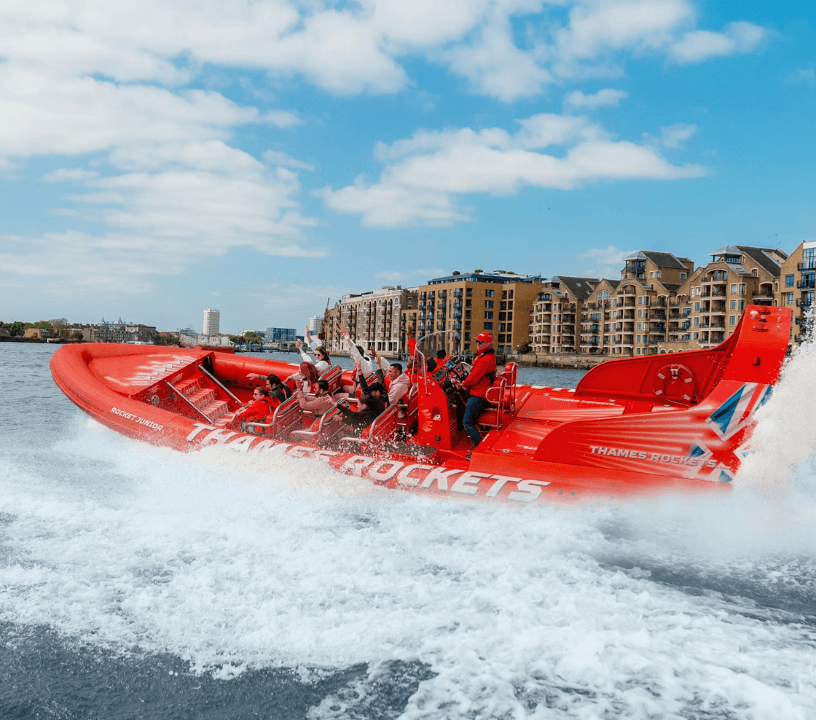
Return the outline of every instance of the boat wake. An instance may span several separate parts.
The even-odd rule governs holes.
[[[254,678],[260,694],[311,687],[302,717],[494,718],[539,715],[557,717],[735,717],[735,708],[753,718],[808,718],[816,715],[816,681],[811,660],[816,634],[816,514],[814,446],[802,423],[815,372],[813,352],[807,347],[791,361],[775,394],[762,410],[754,449],[732,492],[601,505],[492,505],[422,497],[378,488],[366,479],[343,476],[320,462],[273,454],[240,454],[223,445],[186,455],[128,440],[68,408],[57,429],[22,428],[0,452],[0,621],[17,648],[27,641],[87,649],[121,668],[125,680],[136,663],[146,663],[194,697],[199,688],[242,688]]]

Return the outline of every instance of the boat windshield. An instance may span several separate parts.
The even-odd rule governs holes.
[[[444,330],[421,337],[417,342],[416,349],[422,353],[425,358],[435,358],[438,350],[444,350],[446,355],[457,355],[460,351],[460,334],[452,330]]]

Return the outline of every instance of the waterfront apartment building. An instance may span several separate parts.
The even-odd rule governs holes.
[[[584,313],[584,303],[599,283],[600,279],[560,276],[555,276],[543,281],[542,288],[532,304],[530,313],[529,342],[534,353],[547,354],[567,352],[575,353],[581,351]]]
[[[712,347],[722,342],[732,334],[746,306],[751,304],[760,305],[773,305],[777,300],[774,289],[778,287],[783,264],[789,258],[782,250],[747,246],[726,245],[710,253],[712,261],[694,272],[680,293],[685,300],[687,309],[688,337],[678,346],[676,342],[669,348],[674,350]]]
[[[397,356],[403,348],[400,339],[400,320],[403,309],[415,307],[417,293],[415,288],[385,286],[378,290],[355,294],[344,295],[329,314],[330,322],[323,328],[324,342],[330,355],[334,352],[345,352],[346,348],[339,333],[339,322],[346,327],[353,341],[363,347],[366,351],[373,346],[378,352],[391,357]]]
[[[615,291],[610,295],[611,309],[607,324],[609,331],[608,354],[624,356],[656,354],[667,340],[673,329],[676,333],[681,321],[679,314],[681,302],[677,295],[694,270],[694,262],[686,257],[678,257],[669,252],[640,251],[624,258],[625,265],[621,272],[621,279]]]
[[[791,332],[791,341],[797,343],[804,342],[811,323],[814,303],[814,291],[816,287],[816,241],[807,241],[801,243],[781,265],[779,281],[775,294],[777,306],[792,307],[794,322]]]
[[[611,321],[612,313],[612,300],[620,283],[620,280],[602,279],[595,286],[583,304],[581,319],[580,342],[580,351],[584,353],[597,354],[608,354],[611,343],[612,333]]]
[[[220,320],[220,312],[215,309],[205,309],[203,316],[203,328],[202,335],[215,335],[219,334]]]
[[[454,272],[450,275],[431,279],[428,283],[417,288],[417,306],[402,309],[400,320],[400,347],[405,351],[411,338],[418,340],[425,336],[444,331],[449,331],[443,339],[447,352],[475,352],[475,336],[484,331],[490,332],[494,339],[494,348],[501,353],[514,352],[529,341],[530,309],[542,286],[541,275],[522,275],[505,271],[486,272],[479,270],[467,273]]]
[[[115,322],[106,322],[103,317],[101,323],[83,326],[82,333],[84,341],[91,342],[122,343],[154,343],[157,336],[157,327],[133,323],[125,323],[120,318]]]

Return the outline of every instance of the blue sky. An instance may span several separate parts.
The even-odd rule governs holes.
[[[274,0],[58,0],[50,4],[7,0],[0,7],[0,319],[95,321],[119,317],[168,329],[201,325],[203,308],[219,308],[225,332],[272,326],[298,327],[344,293],[422,283],[434,275],[471,269],[618,277],[622,256],[636,250],[667,250],[705,264],[708,252],[726,243],[778,246],[787,251],[816,236],[813,170],[816,165],[816,16],[809,3],[576,0],[368,0],[345,2]]]

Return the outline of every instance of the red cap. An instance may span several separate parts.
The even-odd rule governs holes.
[[[485,342],[492,343],[493,339],[492,335],[487,332],[483,332],[478,335],[474,338],[478,342]]]

